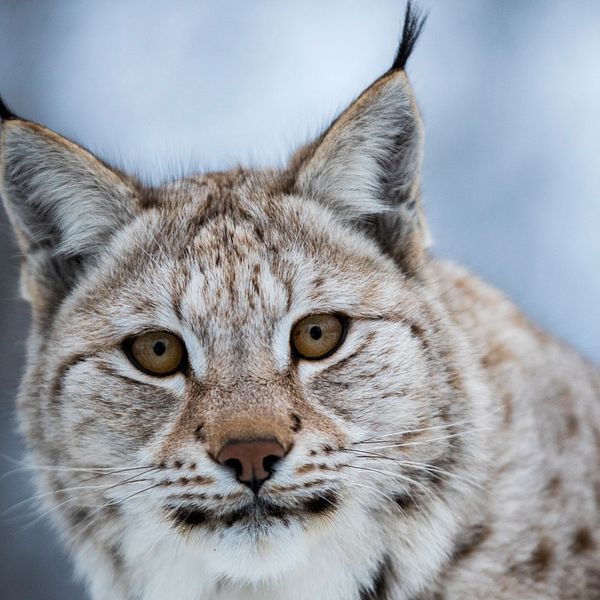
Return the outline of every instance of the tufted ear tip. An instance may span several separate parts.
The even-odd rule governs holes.
[[[413,3],[409,0],[406,6],[402,37],[397,52],[392,65],[389,71],[404,70],[407,62],[425,25],[427,15],[414,8]]]
[[[332,209],[345,221],[354,223],[375,237],[382,247],[408,272],[416,272],[422,263],[429,236],[421,205],[419,188],[423,148],[423,126],[412,88],[404,68],[425,23],[425,17],[414,9],[410,0],[407,4],[402,38],[392,67],[367,88],[333,123],[319,138],[296,153],[290,164],[290,171],[294,179],[294,193],[320,202]]]
[[[20,118],[12,112],[0,96],[0,120],[4,121],[9,120],[14,120]]]

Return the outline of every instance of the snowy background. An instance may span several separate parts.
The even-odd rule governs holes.
[[[224,168],[240,162],[258,165],[282,162],[296,145],[308,139],[390,64],[397,44],[404,4],[401,0],[193,1],[55,1],[0,0],[0,92],[16,113],[53,128],[152,181],[183,170]],[[537,322],[600,362],[600,2],[596,0],[422,0],[431,17],[408,67],[424,116],[427,135],[423,194],[439,255],[459,260],[501,288]],[[80,600],[83,594],[46,523],[36,521],[29,505],[3,515],[2,511],[34,493],[26,477],[15,473],[0,479],[0,594],[3,600]],[[14,432],[14,395],[22,367],[28,308],[17,297],[18,256],[3,211],[0,220],[0,475],[14,467],[10,459],[22,457],[22,443]]]

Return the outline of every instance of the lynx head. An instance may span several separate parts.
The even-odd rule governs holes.
[[[22,288],[34,314],[28,366],[19,401],[20,419],[36,463],[51,466],[40,477],[68,540],[76,548],[99,547],[129,565],[171,543],[180,544],[219,577],[257,581],[278,576],[322,546],[338,553],[383,542],[394,531],[418,557],[421,544],[436,565],[442,560],[443,544],[472,491],[457,474],[477,468],[477,436],[462,436],[477,417],[477,384],[466,359],[467,350],[436,297],[426,252],[428,237],[418,193],[423,139],[421,121],[404,67],[423,22],[409,11],[394,66],[361,94],[316,141],[298,151],[284,171],[237,170],[196,176],[149,188],[98,159],[80,146],[2,108],[0,190],[23,253]],[[428,525],[446,516],[443,528],[428,529]],[[421,539],[409,533],[418,523]]]

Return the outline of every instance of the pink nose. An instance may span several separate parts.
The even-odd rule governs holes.
[[[283,447],[274,439],[256,439],[254,440],[230,440],[225,443],[217,454],[216,458],[219,463],[233,470],[239,481],[250,487],[257,494],[260,487],[271,475],[275,464],[287,454]]]

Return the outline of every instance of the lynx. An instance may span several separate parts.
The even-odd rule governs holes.
[[[425,21],[408,5],[399,50],[391,68],[359,96],[317,140],[297,151],[284,169],[206,173],[150,188],[44,127],[16,116],[2,103],[0,191],[23,253],[22,292],[33,312],[27,367],[18,401],[19,418],[45,504],[94,600],[339,600],[600,599],[600,371],[572,350],[533,326],[504,296],[456,265],[434,259],[420,198],[419,179],[423,142],[422,123],[404,67]]]

